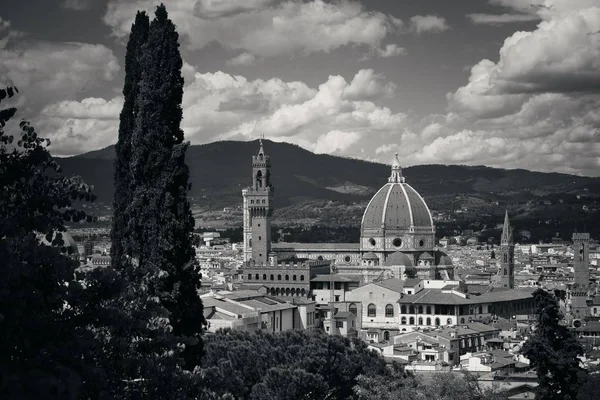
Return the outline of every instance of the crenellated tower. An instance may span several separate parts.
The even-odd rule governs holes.
[[[248,261],[253,260],[256,265],[266,265],[271,248],[271,219],[273,208],[273,199],[274,189],[271,183],[271,161],[269,156],[265,154],[262,141],[260,139],[260,148],[258,154],[252,157],[252,186],[242,190],[243,200],[243,231],[244,261]]]
[[[586,316],[589,308],[587,302],[589,295],[590,282],[589,261],[589,245],[590,237],[589,233],[573,233],[572,237],[574,258],[573,257],[574,282],[571,286],[570,290],[571,308],[572,315],[576,318],[582,318]]]
[[[508,211],[506,211],[500,246],[500,278],[501,286],[512,289],[514,288],[514,252],[513,229],[510,224],[508,215]]]

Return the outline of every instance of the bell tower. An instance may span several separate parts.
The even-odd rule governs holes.
[[[573,257],[574,283],[570,288],[571,309],[572,315],[576,318],[582,318],[586,316],[588,312],[588,307],[587,302],[589,294],[589,281],[590,277],[589,266],[589,245],[590,237],[589,233],[573,233],[572,237],[574,258]]]
[[[244,261],[248,261],[252,260],[258,265],[266,265],[271,248],[271,219],[273,208],[273,199],[274,189],[271,183],[271,161],[269,156],[265,154],[262,141],[260,139],[260,148],[258,154],[252,157],[252,186],[242,190],[243,200],[243,209]]]
[[[499,272],[500,276],[501,286],[507,288],[514,289],[514,251],[513,232],[513,228],[511,227],[508,215],[508,211],[506,211],[500,247],[500,259],[501,263]]]

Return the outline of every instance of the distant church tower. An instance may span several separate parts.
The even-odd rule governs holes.
[[[508,215],[508,211],[506,211],[500,247],[500,255],[501,267],[500,265],[501,286],[512,289],[514,288],[514,251],[513,232],[513,228],[511,227]]]
[[[243,200],[243,233],[244,261],[248,261],[252,260],[258,265],[262,264],[266,266],[271,247],[271,218],[273,210],[273,199],[274,189],[271,183],[271,164],[270,157],[265,154],[262,141],[260,139],[260,148],[258,154],[252,157],[252,186],[242,190]]]
[[[572,239],[573,243],[574,261],[573,265],[574,271],[574,283],[571,288],[571,312],[574,317],[584,317],[588,311],[588,307],[587,303],[589,286],[589,245],[590,237],[589,233],[573,233]]]

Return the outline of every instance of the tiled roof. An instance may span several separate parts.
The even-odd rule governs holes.
[[[272,243],[271,248],[275,251],[283,251],[287,250],[292,251],[340,251],[359,252],[360,250],[359,243],[294,243],[281,242],[277,243]]]
[[[494,302],[499,302],[532,298],[532,292],[527,290],[516,290],[494,291],[482,294],[478,296],[472,296],[465,298],[453,293],[442,293],[441,289],[424,289],[413,295],[406,295],[397,301],[402,304],[414,304],[421,303],[432,304],[461,305],[476,304]]]
[[[202,299],[204,307],[215,307],[237,315],[240,317],[244,314],[253,312],[254,310],[235,303],[228,302],[210,297],[203,297]]]
[[[404,285],[405,285],[405,281],[395,278],[389,278],[391,279],[380,280],[382,281],[373,282],[377,285],[399,293],[402,293]]]
[[[260,299],[254,299],[252,300],[247,300],[239,301],[239,303],[253,307],[256,310],[260,309],[261,312],[266,312],[277,311],[287,309],[291,309],[296,308],[296,306],[285,302],[276,302],[276,304],[269,304],[266,302],[260,301]]]
[[[361,275],[348,275],[336,274],[332,275],[326,274],[318,274],[315,278],[311,279],[311,282],[329,282],[332,280],[335,282],[361,282]]]

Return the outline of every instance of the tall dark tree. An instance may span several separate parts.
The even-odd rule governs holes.
[[[132,199],[132,180],[130,164],[131,154],[131,137],[134,129],[137,112],[136,103],[142,72],[140,63],[143,47],[147,41],[149,29],[149,19],[145,12],[138,12],[132,27],[126,51],[125,62],[125,80],[123,90],[124,102],[120,117],[118,140],[116,146],[115,173],[114,177],[115,187],[113,206],[113,221],[111,235],[111,262],[113,267],[122,268],[128,259],[125,255],[132,256],[132,247],[136,241],[132,241],[131,228],[128,224],[128,218],[126,214],[127,208]]]
[[[576,399],[578,390],[582,377],[579,356],[583,355],[583,348],[574,335],[565,325],[561,323],[562,317],[557,299],[551,294],[539,288],[534,294],[534,298],[537,308],[537,322],[534,333],[526,342],[523,347],[523,353],[531,362],[532,367],[536,368],[539,386],[536,398],[547,400],[561,399],[570,400]]]
[[[182,118],[183,79],[181,75],[182,59],[179,51],[178,34],[164,6],[160,5],[156,11],[156,16],[150,25],[147,43],[143,45],[140,63],[142,73],[135,105],[135,125],[131,138],[130,166],[133,190],[127,213],[129,226],[133,227],[133,255],[144,274],[149,295],[158,298],[160,304],[168,310],[173,333],[185,343],[186,368],[191,370],[199,363],[202,347],[203,307],[197,291],[200,277],[194,251],[194,221],[187,196],[189,189],[189,169],[185,161],[185,156],[189,143],[184,141],[184,135],[180,125]]]
[[[0,398],[76,398],[81,392],[81,386],[94,379],[95,370],[92,352],[95,341],[94,335],[80,322],[80,312],[86,308],[81,284],[75,278],[75,270],[78,266],[77,260],[71,259],[72,250],[64,241],[65,222],[74,223],[88,218],[84,212],[75,210],[71,205],[74,200],[89,201],[95,199],[89,187],[77,178],[62,177],[60,168],[47,149],[51,141],[40,137],[27,120],[20,123],[21,132],[16,135],[5,132],[6,123],[16,112],[16,108],[0,109],[0,225],[0,290]],[[15,94],[15,89],[0,90],[0,101]]]

